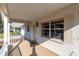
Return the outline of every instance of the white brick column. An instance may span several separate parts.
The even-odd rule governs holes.
[[[13,32],[15,32],[15,26],[13,29]]]
[[[8,23],[9,19],[8,16],[4,15],[6,14],[1,13],[2,18],[4,26],[4,54],[7,55],[8,55],[8,47],[10,36],[10,24]]]
[[[10,20],[8,18],[7,22],[8,20],[8,31],[7,29],[8,33],[7,32],[8,35],[8,46],[10,43]]]
[[[25,31],[25,28],[23,26],[21,29],[21,34],[24,38]]]

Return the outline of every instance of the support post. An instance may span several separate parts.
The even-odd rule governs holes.
[[[8,47],[10,36],[10,24],[8,23],[9,19],[8,16],[7,16],[3,13],[1,13],[2,18],[4,26],[4,54],[7,55],[8,55]],[[3,51],[2,50],[2,52],[3,52]]]

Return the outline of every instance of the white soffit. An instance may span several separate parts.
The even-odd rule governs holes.
[[[11,4],[6,4],[8,5],[8,9],[9,15],[11,18],[11,19],[18,20],[31,21],[32,21],[39,18],[40,17],[42,17],[48,14],[50,14],[50,13],[65,7],[72,4],[68,3],[9,3]]]

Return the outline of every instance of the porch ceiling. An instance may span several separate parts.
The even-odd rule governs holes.
[[[51,13],[52,12],[53,12],[60,9],[65,7],[71,4],[69,3],[9,3],[11,4],[7,4],[7,8],[9,13],[10,18],[15,21],[19,20],[18,21],[20,20],[21,21],[32,21],[39,18]]]

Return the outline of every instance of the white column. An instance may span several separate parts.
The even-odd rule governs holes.
[[[15,26],[13,29],[13,32],[15,32]]]
[[[24,36],[25,32],[25,28],[23,26],[21,29],[21,35]]]
[[[8,47],[10,36],[10,32],[9,34],[10,30],[9,32],[10,27],[9,29],[10,25],[9,27],[10,24],[8,22],[9,19],[8,18],[5,14],[1,13],[2,18],[4,25],[4,45],[5,47],[4,48],[5,54],[8,54]]]
[[[24,40],[25,31],[25,27],[23,27],[22,26],[21,31],[22,40]]]
[[[10,22],[9,22],[8,23],[8,31],[7,29],[8,33],[8,46],[10,43]],[[9,18],[8,20],[9,21]]]
[[[51,22],[49,20],[49,38],[51,38]]]

